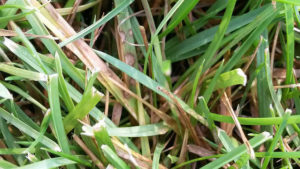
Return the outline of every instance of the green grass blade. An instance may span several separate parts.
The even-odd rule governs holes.
[[[59,44],[60,47],[62,47],[78,39],[83,37],[96,29],[110,20],[121,12],[129,6],[133,1],[134,0],[130,0],[126,1],[123,1],[123,3],[119,4],[116,8],[111,11],[105,16],[96,22],[78,33],[77,34],[70,37]]]
[[[212,41],[216,32],[218,31],[219,26],[214,27],[201,32],[187,39],[168,48],[168,42],[166,45],[166,49],[167,49],[166,53],[167,57],[174,57],[177,55],[181,55],[199,47],[200,47]],[[264,11],[270,11],[267,9],[273,9],[272,5],[266,5],[260,8],[259,8],[241,16],[234,18],[229,24],[226,33],[229,33],[240,28],[245,25],[248,24],[254,20],[257,16],[262,15],[263,12],[264,14]]]
[[[78,163],[79,164],[80,164],[84,165],[88,167],[92,167],[91,163],[88,161],[83,159],[83,158],[68,154],[62,152],[58,152],[50,149],[44,148],[42,148],[42,149],[58,156],[71,160]]]
[[[199,80],[202,73],[203,65],[205,61],[203,61],[201,65],[199,67],[197,71],[195,79],[194,78],[191,94],[189,100],[189,105],[190,107],[194,107],[194,102],[195,98],[196,90],[198,87]]]
[[[70,155],[70,152],[68,140],[64,129],[61,112],[60,108],[58,86],[58,75],[56,74],[54,74],[49,76],[48,89],[48,94],[51,112],[51,118],[53,126],[55,131],[56,137],[61,148],[63,153],[69,153]]]
[[[1,83],[0,84],[0,97],[1,97],[5,99],[11,99],[12,101],[13,97],[6,87]]]
[[[25,154],[28,152],[24,151],[27,149],[25,148],[14,148],[10,149],[0,149],[0,154],[2,155],[17,154]]]
[[[43,117],[42,123],[40,129],[40,134],[38,138],[36,139],[35,140],[27,149],[26,151],[29,152],[33,151],[33,150],[36,146],[43,138],[44,134],[45,134],[47,129],[49,125],[50,119],[50,115],[51,117],[50,111],[47,111],[45,114],[44,119]]]
[[[96,90],[91,89],[87,91],[86,91],[83,96],[81,100],[69,114],[65,117],[63,121],[66,132],[67,133],[68,133],[79,123],[78,120],[82,120],[96,105],[101,99],[103,96],[104,95]]]
[[[242,69],[239,68],[237,69],[223,73],[222,73],[216,81],[216,83],[214,87],[214,90],[223,89],[232,86],[237,85],[241,85],[245,86],[247,82],[247,77],[245,73],[244,73]],[[210,79],[204,82],[205,86],[209,86],[207,85],[210,84],[212,80]]]
[[[272,117],[272,115],[270,111],[270,106],[272,103],[272,99],[269,93],[266,93],[267,90],[268,92],[268,86],[267,82],[266,71],[270,71],[268,70],[267,70],[263,67],[260,71],[257,76],[257,94],[258,106],[259,116],[262,117]],[[268,42],[264,40],[268,39],[267,32],[266,30],[265,30],[260,38],[262,38],[263,39],[260,46],[259,46],[256,57],[256,61],[257,69],[261,64],[265,64],[265,60],[264,56],[265,50],[268,46]],[[261,131],[267,131],[271,133],[273,133],[272,130],[273,132],[272,126],[262,126],[261,129]]]
[[[221,73],[223,69],[223,66],[224,62],[223,60],[220,66],[217,70],[213,78],[208,85],[208,86],[205,91],[203,95],[203,98],[209,102],[211,96],[215,88],[218,83],[218,79],[220,78]],[[245,85],[245,81],[248,79],[244,77],[245,78],[244,81],[243,85]]]
[[[217,159],[201,168],[202,169],[220,168],[234,159],[238,158],[239,157],[245,153],[247,153],[247,149],[245,145],[241,145],[225,155]],[[250,140],[249,141],[252,147],[254,148],[260,145],[266,141],[271,139],[272,137],[268,132],[264,132],[256,136]]]
[[[14,13],[16,13],[18,9],[16,8],[10,8],[8,9],[3,9],[0,11],[0,15],[3,16],[12,16],[16,14]],[[5,4],[6,5],[16,5],[18,1],[19,0],[7,0]],[[7,21],[5,22],[0,22],[0,28],[2,29],[6,27],[8,23]]]
[[[300,6],[300,2],[297,0],[276,0],[276,1],[289,4]]]
[[[284,4],[285,9],[286,31],[287,36],[286,51],[286,78],[285,83],[288,84],[292,84],[294,81],[293,72],[293,68],[295,48],[294,29],[294,18],[292,5],[286,4]],[[288,89],[284,90],[286,91],[286,92],[290,90]]]
[[[184,1],[185,0],[178,0],[174,6],[172,8],[161,22],[157,28],[155,32],[152,36],[152,39],[154,39],[159,33],[162,29],[165,24],[166,26],[167,21],[173,16],[175,12],[179,10],[182,5]],[[179,11],[182,12],[184,11]]]
[[[159,94],[165,98],[170,101],[172,101],[173,100],[158,88],[163,88],[160,84],[150,78],[141,72],[119,60],[105,53],[98,51],[95,50],[96,54],[98,54],[100,57],[116,67],[127,74],[131,77],[147,87],[155,92]],[[203,124],[207,124],[204,119],[203,117],[198,114],[192,109],[183,101],[177,97],[175,96],[178,102],[186,112],[192,116]]]
[[[41,168],[45,169],[49,169],[62,166],[73,164],[76,164],[76,162],[62,157],[56,157],[58,158],[53,158],[44,160],[30,164],[20,167],[15,168],[18,169],[41,169]]]
[[[172,18],[165,31],[160,34],[159,37],[161,38],[165,36],[173,30],[188,14],[195,6],[199,1],[200,0],[193,0],[191,1],[185,1],[181,4],[172,17]]]
[[[34,58],[37,62],[39,67],[44,71],[42,72],[47,74],[47,70],[46,70],[44,65],[39,56],[36,50],[29,40],[27,38],[22,31],[16,24],[12,24],[14,30],[17,32],[18,36],[29,51],[30,53]]]
[[[0,160],[0,166],[6,169],[12,169],[17,167],[17,166],[5,160],[1,159]]]
[[[37,139],[39,136],[40,135],[38,131],[37,131],[32,128],[15,117],[10,114],[6,111],[4,109],[0,108],[0,116],[13,125],[21,131],[25,133],[33,138]],[[58,150],[56,151],[61,151],[60,147],[53,141],[48,138],[44,136],[43,135],[43,139],[41,141],[42,144],[51,149]]]
[[[287,121],[291,113],[291,110],[287,109],[283,117],[283,120],[274,137],[268,150],[268,154],[272,154],[276,145],[277,145],[278,141],[281,136],[281,135],[287,124]],[[262,169],[268,168],[266,167],[268,166],[270,159],[270,157],[266,157],[264,160],[262,167]]]
[[[46,112],[47,110],[48,109],[44,106],[31,96],[20,88],[14,85],[1,81],[0,81],[4,86],[10,90],[15,92],[19,94],[29,101],[36,105],[37,106],[42,110]]]
[[[31,80],[38,81],[47,81],[47,76],[45,74],[31,71],[23,69],[18,68],[13,66],[7,65],[9,64],[0,63],[0,71],[6,72],[6,73],[10,74],[24,78]]]
[[[208,48],[205,52],[203,56],[202,55],[202,60],[205,60],[205,62],[209,62],[215,54],[219,47],[224,36],[231,19],[232,14],[235,6],[236,0],[229,0],[226,8],[225,13],[223,17],[219,27],[218,30],[214,36],[214,37]]]
[[[120,169],[130,169],[130,168],[122,159],[118,157],[116,153],[108,146],[106,145],[102,145],[101,148],[104,154],[104,155],[111,165],[112,164],[115,168]]]
[[[262,118],[255,118],[249,117],[251,118],[243,117],[238,117],[238,119],[241,125],[277,125],[281,124],[283,120],[282,117],[272,117],[266,118],[268,117]],[[213,113],[209,113],[209,116],[212,120],[220,122],[233,123],[235,123],[234,122],[231,116],[220,115],[218,114]],[[289,124],[295,124],[299,123],[300,117],[300,115],[293,115],[292,117],[291,115],[287,122]]]
[[[110,138],[106,128],[104,124],[100,120],[100,122],[96,124],[97,125],[93,128],[93,132],[98,145],[100,148],[102,145],[106,145],[109,146],[116,154],[116,151],[111,140],[111,138]]]
[[[164,148],[164,145],[163,145],[159,143],[160,144],[157,144],[154,152],[152,165],[152,169],[159,169],[159,164],[161,153]]]
[[[66,105],[67,109],[70,111],[72,111],[74,108],[74,104],[68,92],[65,81],[63,75],[60,59],[57,53],[56,52],[55,58],[56,68],[58,75],[59,91],[62,98],[62,99]]]
[[[3,137],[4,141],[8,147],[9,148],[20,148],[20,147],[16,142],[16,140],[14,136],[10,133],[8,125],[4,120],[3,118],[0,118],[0,130]],[[23,164],[23,162],[25,158],[24,156],[17,155],[13,155],[13,157],[17,160],[18,164]]]
[[[169,131],[169,128],[165,125],[161,123],[156,123],[158,124],[151,124],[138,126],[130,127],[111,128],[107,128],[108,132],[110,136],[127,137],[144,137],[149,136],[162,135]]]

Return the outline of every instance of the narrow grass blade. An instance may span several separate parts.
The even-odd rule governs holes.
[[[205,62],[209,62],[215,54],[219,47],[224,36],[228,26],[231,19],[232,14],[235,6],[236,0],[229,0],[226,8],[225,13],[223,17],[219,27],[218,30],[214,36],[214,37],[211,43],[208,48],[205,52],[203,56],[202,57],[203,60],[205,60]]]
[[[155,39],[156,37],[162,29],[165,24],[166,26],[167,21],[173,16],[176,11],[178,11],[178,10],[182,5],[184,1],[185,0],[178,0],[174,6],[172,8],[161,22],[157,28],[155,32],[152,36],[152,39]],[[182,12],[184,11],[179,11]]]
[[[210,130],[216,142],[218,140],[217,137],[217,128],[214,122],[210,117],[209,115],[210,111],[209,113],[209,107],[208,109],[207,103],[204,97],[199,97],[199,102],[197,107],[207,120],[208,126],[208,127]]]
[[[147,76],[141,72],[113,57],[105,53],[98,51],[95,50],[96,53],[102,58],[119,69],[127,74],[131,77],[139,82],[149,88],[155,92],[159,94],[168,100],[172,102],[172,99],[166,94],[160,90],[158,89],[163,87],[158,83]],[[203,117],[202,117],[198,114],[192,109],[183,101],[177,97],[175,97],[184,110],[196,119],[200,121],[203,124],[207,124],[204,119]]]
[[[44,65],[39,56],[36,50],[32,44],[27,38],[22,31],[16,24],[12,23],[12,25],[13,29],[17,32],[18,36],[26,47],[30,53],[34,58],[37,62],[39,66],[39,67],[44,71],[42,72],[47,74],[47,70],[46,70]]]
[[[15,92],[22,96],[26,99],[31,102],[37,106],[42,110],[45,112],[47,111],[47,108],[44,106],[31,96],[20,88],[14,85],[1,81],[0,81],[4,86],[10,90]]]
[[[11,99],[12,101],[13,97],[6,87],[1,83],[0,84],[0,97],[1,97],[5,99]]]
[[[172,18],[165,31],[160,34],[159,37],[161,38],[165,36],[173,30],[188,14],[194,7],[199,1],[200,0],[193,0],[191,1],[184,1],[179,7],[172,17]]]
[[[224,62],[223,60],[220,66],[217,70],[213,78],[209,84],[208,83],[208,87],[205,91],[203,95],[203,97],[205,100],[205,101],[209,102],[211,96],[214,90],[216,85],[217,85],[218,81],[218,80],[220,77],[221,73],[223,69],[223,66]],[[248,79],[246,78],[245,80],[244,78],[244,82],[243,85],[245,85],[245,81]],[[246,74],[244,77],[245,78]]]
[[[1,159],[0,160],[0,166],[6,169],[13,169],[17,167],[17,166],[5,160]]]
[[[204,169],[219,168],[223,166],[233,160],[239,157],[245,153],[247,153],[247,149],[245,145],[242,145],[238,147],[232,150],[232,151],[208,164],[201,168]],[[266,141],[270,140],[272,137],[268,132],[264,132],[256,136],[250,140],[249,141],[252,147],[254,148],[260,145]]]
[[[233,150],[233,149],[237,147],[235,146],[232,139],[228,136],[224,130],[220,129],[218,131],[218,136],[220,140],[227,152],[229,152]]]
[[[294,29],[294,18],[292,5],[286,4],[284,4],[285,8],[285,12],[286,28],[287,39],[286,48],[286,77],[285,84],[290,84],[294,83],[293,71],[295,48]],[[290,90],[288,88],[283,91],[286,92],[287,92]],[[283,93],[285,94],[287,93]],[[285,95],[284,96],[285,98]]]
[[[63,153],[70,153],[69,145],[67,137],[64,129],[61,112],[60,107],[59,99],[58,86],[58,75],[56,74],[54,74],[49,76],[48,93],[50,106],[51,112],[51,117],[53,126],[55,131],[56,137],[61,148]]]
[[[159,169],[159,164],[161,153],[164,148],[164,145],[160,144],[157,144],[156,148],[155,148],[153,160],[152,167],[152,169]]]
[[[4,120],[5,119],[1,117],[0,120],[0,130],[3,137],[4,142],[6,143],[7,147],[12,149],[16,148],[20,148],[19,144],[16,143],[16,140],[14,136],[10,133],[8,125]],[[25,157],[20,155],[13,155],[13,156],[16,160],[18,164],[22,164],[25,159]]]
[[[274,149],[277,144],[279,139],[280,139],[281,135],[287,124],[287,121],[291,113],[291,110],[287,109],[289,110],[286,110],[284,116],[283,115],[283,120],[274,137],[270,145],[268,150],[268,154],[272,155],[271,154],[273,153]],[[268,168],[267,167],[271,158],[270,157],[266,157],[264,160],[262,167],[262,169]]]
[[[37,131],[32,128],[15,117],[10,114],[6,111],[4,109],[0,108],[0,116],[17,128],[21,131],[25,133],[33,138],[37,139],[39,136],[40,135],[38,131]],[[61,151],[60,147],[53,141],[48,138],[44,136],[43,135],[43,139],[41,141],[42,144],[47,147],[51,149],[58,150],[56,151]]]
[[[142,137],[160,135],[165,134],[169,129],[167,126],[161,123],[157,123],[159,124],[151,124],[139,126],[129,127],[111,128],[107,128],[108,132],[110,136],[127,137]]]
[[[38,81],[47,81],[47,76],[44,74],[27,70],[23,69],[17,68],[13,66],[7,65],[9,64],[0,63],[0,71],[1,71],[17,76],[31,80]]]
[[[66,132],[67,133],[68,133],[78,124],[78,120],[82,120],[96,105],[101,99],[104,95],[98,91],[93,88],[93,84],[96,79],[98,72],[94,72],[89,80],[87,85],[85,89],[86,90],[83,95],[80,101],[73,109],[64,119],[63,121]]]
[[[195,98],[196,90],[198,87],[199,80],[202,73],[203,67],[203,65],[205,61],[203,61],[201,65],[199,67],[197,71],[195,79],[194,78],[191,94],[189,100],[189,105],[190,107],[194,107],[194,102]]]
[[[238,119],[241,125],[277,125],[281,124],[283,120],[282,117],[281,117],[257,118],[238,117]],[[234,123],[232,118],[229,116],[221,115],[213,113],[209,113],[209,117],[215,121],[222,122],[230,123]],[[299,123],[300,117],[300,115],[293,115],[288,119],[287,124],[295,124]]]
[[[11,8],[7,9],[4,9],[0,11],[1,16],[12,16],[16,13],[18,9],[16,8]],[[7,0],[5,4],[6,5],[15,5],[17,4],[18,0]],[[6,27],[8,23],[7,20],[6,22],[2,22],[0,23],[0,27],[1,29]]]
[[[74,104],[70,96],[66,86],[65,79],[64,80],[61,64],[60,59],[57,53],[56,52],[55,58],[56,68],[58,75],[59,91],[61,96],[69,111],[72,111],[74,108]]]
[[[1,147],[0,152],[1,155],[14,154],[26,154],[27,153],[26,150],[25,152],[26,148],[18,148],[6,149],[2,149]]]
[[[49,169],[62,166],[73,164],[76,164],[76,162],[62,157],[56,157],[58,158],[53,158],[44,160],[30,164],[22,166],[23,167],[18,167],[15,169],[41,169],[41,168],[45,169]]]
[[[46,112],[44,117],[42,121],[41,127],[40,128],[40,132],[39,130],[40,134],[39,137],[35,139],[35,140],[26,150],[26,152],[30,152],[33,151],[36,146],[43,138],[44,134],[45,134],[48,127],[49,126],[50,118],[51,114],[50,116],[50,110]]]
[[[102,145],[101,148],[104,154],[104,155],[111,165],[112,164],[115,168],[120,169],[130,169],[130,167],[120,158],[118,156],[110,147],[106,145]]]
[[[93,31],[97,28],[104,24],[117,15],[130,5],[133,1],[134,0],[129,0],[127,1],[123,1],[123,3],[119,4],[116,8],[111,11],[105,16],[93,24],[81,31],[75,35],[72,36],[60,43],[59,46],[62,47],[78,39],[83,37]]]
[[[116,151],[107,131],[104,123],[102,122],[104,121],[100,121],[100,122],[96,124],[97,125],[93,127],[93,132],[98,145],[100,148],[103,145],[107,145],[112,150],[116,153]]]
[[[276,1],[289,4],[300,6],[300,2],[297,0],[276,0]]]
[[[177,55],[181,55],[199,47],[208,43],[212,41],[217,30],[218,30],[219,26],[214,27],[201,32],[181,42],[171,46],[168,49],[168,42],[166,45],[167,50],[166,53],[167,56],[174,57]],[[226,33],[229,33],[245,25],[250,23],[252,21],[259,15],[265,11],[267,11],[267,9],[269,9],[273,8],[272,5],[266,5],[262,7],[245,14],[241,16],[235,18],[230,22],[228,27]]]
[[[88,167],[92,167],[91,163],[88,161],[83,159],[83,158],[68,154],[62,152],[58,152],[50,149],[42,148],[42,149],[58,156],[71,160],[78,163],[79,164],[80,164],[84,165]]]
[[[268,90],[268,86],[267,81],[266,72],[270,70],[266,70],[263,66],[257,76],[257,96],[258,104],[259,116],[262,117],[272,117],[270,110],[270,106],[272,103],[272,99],[270,95],[271,94],[264,92]],[[263,39],[261,44],[258,49],[258,51],[256,57],[256,61],[257,69],[261,64],[265,64],[264,51],[268,46],[268,42],[264,39],[268,40],[267,31],[265,30],[260,38],[262,38]],[[271,133],[273,133],[272,130],[273,132],[272,126],[262,126],[261,129],[261,131],[267,131]]]

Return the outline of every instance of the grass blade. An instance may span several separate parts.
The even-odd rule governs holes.
[[[219,168],[223,166],[234,159],[235,159],[240,156],[247,152],[247,149],[245,145],[242,145],[238,147],[232,150],[232,151],[208,164],[201,168],[204,169]],[[272,138],[268,132],[264,132],[256,136],[250,140],[249,141],[251,145],[253,148],[258,146],[266,141],[271,139]]]
[[[133,1],[134,0],[129,0],[127,1],[123,1],[123,3],[119,4],[116,8],[111,11],[105,16],[96,22],[78,33],[77,34],[70,37],[59,44],[60,47],[66,46],[68,44],[76,40],[77,39],[81,38],[90,33],[102,25],[107,22],[115,16],[117,15],[129,6]]]
[[[60,146],[62,150],[62,152],[70,154],[69,144],[67,140],[68,140],[64,129],[61,112],[60,107],[59,99],[58,86],[58,75],[56,74],[54,74],[49,76],[48,89],[49,100],[51,112],[51,117],[54,129],[56,133],[56,137]]]

